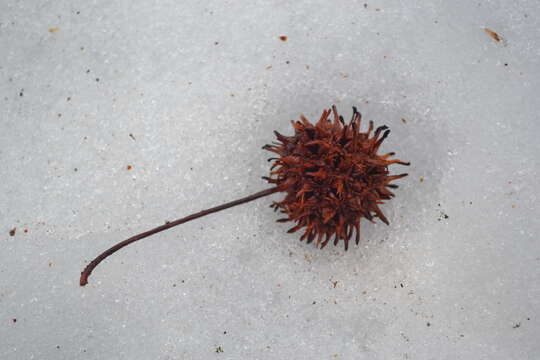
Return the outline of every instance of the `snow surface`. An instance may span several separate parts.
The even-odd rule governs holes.
[[[0,359],[540,359],[540,263],[538,185],[540,145],[540,5],[539,1],[381,1],[5,1],[0,2],[0,230]],[[285,232],[291,224],[279,224],[270,204],[279,194],[197,220],[144,240],[114,255],[99,266],[84,289],[77,284],[80,271],[93,257],[116,242],[165,222],[266,188],[269,153],[260,148],[274,139],[273,130],[291,134],[290,120],[302,113],[314,121],[332,103],[348,118],[355,104],[365,117],[393,129],[382,151],[394,151],[412,167],[391,166],[393,173],[410,172],[410,177],[398,181],[397,198],[382,206],[392,225],[363,223],[362,244],[347,251],[330,246],[322,251]],[[483,29],[489,28],[503,38],[497,43]]]

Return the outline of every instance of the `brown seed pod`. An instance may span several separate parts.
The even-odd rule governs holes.
[[[390,159],[395,153],[377,155],[379,147],[390,132],[386,126],[380,126],[376,130],[371,120],[367,132],[360,131],[361,115],[354,106],[352,117],[348,125],[338,113],[336,107],[332,105],[332,109],[325,110],[317,123],[313,125],[302,115],[301,120],[292,122],[295,133],[291,136],[285,136],[275,132],[278,142],[262,147],[280,156],[268,160],[273,162],[269,177],[264,177],[273,187],[243,198],[208,209],[165,224],[122,241],[105,251],[89,263],[80,275],[80,286],[88,284],[88,278],[96,266],[106,258],[122,248],[134,242],[183,223],[278,192],[285,192],[285,198],[270,205],[288,216],[277,221],[282,222],[292,221],[297,224],[287,232],[294,232],[303,228],[304,232],[300,239],[309,243],[316,239],[316,245],[323,249],[334,236],[334,246],[342,239],[346,250],[354,231],[356,244],[360,241],[360,219],[365,218],[373,222],[373,218],[378,218],[385,223],[390,224],[379,207],[386,200],[391,199],[394,195],[389,189],[399,187],[391,182],[408,174],[390,175],[388,169],[391,164],[410,165],[398,159]]]
[[[378,206],[395,195],[388,189],[398,187],[390,182],[408,174],[389,175],[388,166],[394,164],[410,165],[397,159],[390,159],[394,154],[377,155],[379,147],[390,132],[386,126],[380,126],[372,133],[374,123],[370,121],[368,131],[360,132],[361,114],[354,107],[351,121],[346,124],[333,105],[332,110],[325,110],[318,122],[314,125],[302,115],[301,120],[292,122],[295,132],[293,136],[288,137],[275,132],[278,142],[263,148],[280,155],[273,160],[271,176],[265,178],[268,182],[277,186],[280,191],[286,192],[285,198],[281,201],[272,203],[272,208],[288,215],[279,222],[292,221],[297,224],[287,232],[294,232],[304,228],[304,232],[300,239],[309,243],[316,239],[316,245],[324,248],[333,236],[335,246],[342,239],[346,250],[355,229],[357,245],[360,237],[360,221],[363,217],[371,221],[376,217],[385,223],[390,224]]]

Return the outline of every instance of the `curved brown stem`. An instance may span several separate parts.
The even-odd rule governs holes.
[[[274,187],[256,193],[249,196],[232,201],[218,206],[195,213],[180,219],[170,222],[129,238],[115,245],[102,253],[89,263],[81,273],[80,282],[80,286],[85,286],[88,282],[88,278],[96,266],[102,261],[122,248],[134,242],[150,236],[173,227],[210,214],[245,203],[246,203],[271,194],[278,191],[278,187]]]

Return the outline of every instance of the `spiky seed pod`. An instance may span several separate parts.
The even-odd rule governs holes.
[[[104,260],[119,250],[135,242],[178,225],[242,204],[282,191],[287,193],[283,201],[272,203],[275,210],[280,210],[289,216],[278,221],[293,221],[297,224],[288,231],[293,232],[305,227],[301,240],[307,239],[308,244],[317,238],[316,244],[322,248],[326,246],[333,235],[335,246],[340,240],[344,240],[346,251],[354,230],[356,231],[356,244],[360,239],[360,221],[362,216],[371,221],[377,217],[387,224],[389,223],[378,206],[395,195],[387,188],[398,188],[390,182],[408,174],[389,175],[388,166],[395,163],[410,165],[397,159],[389,160],[394,154],[377,155],[378,148],[390,132],[385,125],[373,130],[373,122],[369,121],[368,132],[360,132],[361,115],[353,106],[353,115],[350,123],[346,124],[333,105],[332,110],[325,110],[317,124],[313,125],[302,115],[300,121],[293,121],[295,136],[288,137],[275,132],[278,141],[263,148],[278,154],[279,158],[271,158],[274,162],[271,168],[271,176],[264,178],[274,186],[245,197],[189,215],[128,238],[107,249],[90,262],[81,273],[79,284],[85,286],[93,270]],[[329,118],[333,112],[333,121]]]
[[[275,184],[280,191],[287,192],[284,199],[271,205],[277,211],[287,214],[286,218],[278,219],[279,222],[293,221],[297,224],[287,231],[291,233],[304,228],[304,232],[300,239],[311,243],[315,238],[317,247],[324,248],[333,236],[335,246],[342,239],[346,251],[354,229],[356,245],[360,239],[360,221],[362,217],[372,222],[376,217],[388,225],[389,223],[379,206],[394,196],[390,189],[399,187],[391,182],[408,174],[390,175],[388,169],[391,164],[410,165],[398,159],[390,159],[395,153],[377,154],[381,144],[391,131],[385,125],[375,129],[371,120],[367,132],[361,132],[361,114],[353,106],[353,115],[348,125],[338,113],[336,107],[332,105],[332,109],[324,110],[318,122],[314,125],[301,114],[300,121],[292,121],[294,136],[286,136],[275,132],[278,141],[262,147],[280,156],[268,160],[273,162],[269,177],[264,177],[270,184]]]

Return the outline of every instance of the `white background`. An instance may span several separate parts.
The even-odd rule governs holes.
[[[0,359],[531,359],[540,358],[540,263],[538,189],[539,161],[540,5],[538,1],[107,1],[2,1],[0,5],[0,345]],[[78,286],[78,276],[84,265],[100,252],[122,239],[168,221],[266,188],[269,153],[260,148],[274,139],[273,130],[291,134],[290,120],[302,113],[314,121],[332,103],[349,119],[354,104],[365,117],[393,129],[381,151],[395,151],[400,159],[412,162],[409,177],[398,181],[397,198],[382,206],[392,225],[363,223],[362,243],[348,251],[330,246],[321,251],[286,232],[290,225],[274,223],[279,216],[268,207],[279,194],[207,217],[144,240],[114,255],[99,266],[84,289]],[[499,42],[486,35],[486,26],[504,38]],[[391,166],[392,173],[404,172],[401,166]]]

